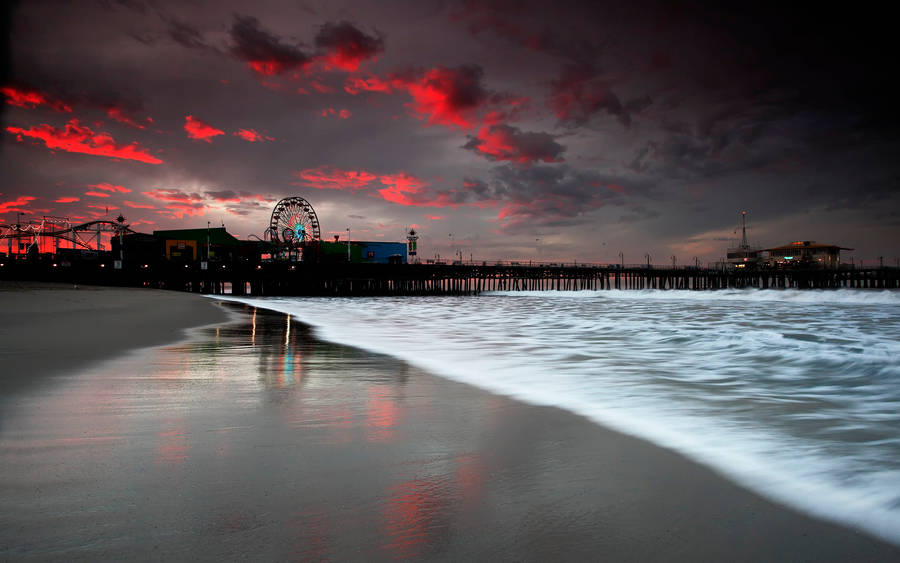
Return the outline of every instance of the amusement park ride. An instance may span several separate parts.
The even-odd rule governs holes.
[[[96,220],[78,224],[74,224],[66,217],[44,216],[39,219],[32,219],[22,223],[19,219],[15,224],[0,224],[0,240],[6,240],[6,245],[0,244],[0,253],[5,245],[8,255],[48,252],[57,252],[64,248],[98,251],[108,244],[111,237],[123,236],[134,232],[125,222],[125,218],[120,214],[115,221],[105,220]]]
[[[275,247],[275,252],[278,258],[286,258],[299,257],[305,248],[313,248],[321,241],[321,235],[319,221],[315,211],[309,202],[303,198],[294,196],[280,200],[273,209],[269,226],[265,233],[265,239]]]

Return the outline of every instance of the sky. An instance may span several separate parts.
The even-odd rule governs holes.
[[[725,8],[717,2],[345,1],[216,1],[93,0],[47,1],[7,3],[0,122],[0,223],[15,223],[17,214],[64,216],[75,222],[122,215],[136,231],[225,225],[236,237],[262,236],[278,199],[300,195],[315,208],[324,238],[350,233],[354,240],[403,241],[410,227],[419,231],[419,256],[610,263],[703,263],[720,259],[740,236],[741,211],[747,211],[749,241],[766,248],[804,239],[850,247],[844,259],[893,261],[900,253],[900,152],[897,92],[888,79],[896,64],[890,19],[860,8],[762,2]]]

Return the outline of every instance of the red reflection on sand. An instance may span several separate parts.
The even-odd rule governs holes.
[[[371,442],[390,442],[394,440],[396,432],[395,428],[400,418],[401,410],[391,396],[391,391],[386,389],[369,388],[366,418],[365,424],[367,440]]]
[[[436,484],[429,480],[416,479],[399,484],[390,491],[390,495],[385,512],[386,532],[391,540],[383,546],[396,558],[408,558],[417,556],[426,542],[430,522],[434,516],[434,511],[440,500],[435,496]]]
[[[158,433],[159,442],[157,449],[157,462],[169,464],[180,464],[186,460],[188,456],[189,446],[187,442],[186,433],[183,428],[177,428],[170,430]]]
[[[298,529],[299,535],[294,546],[297,560],[308,561],[321,561],[328,560],[329,542],[329,529],[327,511],[319,509],[296,514],[293,524]]]
[[[458,465],[455,474],[455,479],[460,489],[463,500],[468,505],[475,504],[481,500],[486,473],[483,461],[479,455],[475,454],[467,454],[457,458]]]

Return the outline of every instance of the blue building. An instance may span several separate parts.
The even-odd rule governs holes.
[[[358,242],[351,242],[351,245],[357,245],[361,247],[360,258],[360,262],[367,263],[407,263],[407,243],[392,242],[356,241]]]
[[[348,260],[348,249],[349,251],[349,261],[356,263],[375,263],[386,264],[391,263],[402,264],[407,263],[407,243],[398,242],[351,241],[349,247],[345,241],[322,241],[318,246],[319,260],[327,262],[344,262]]]

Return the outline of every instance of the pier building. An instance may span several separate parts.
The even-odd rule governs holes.
[[[845,250],[852,250],[854,249],[831,244],[821,244],[814,241],[796,241],[784,245],[763,250],[769,254],[766,262],[768,266],[777,268],[792,267],[819,268],[837,268],[841,267],[840,251]]]

